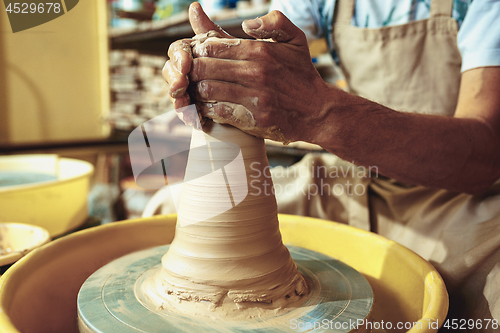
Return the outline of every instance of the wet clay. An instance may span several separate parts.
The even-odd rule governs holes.
[[[242,105],[228,102],[210,102],[205,104],[209,111],[204,115],[217,123],[234,125],[245,132],[260,138],[264,138],[280,142],[286,145],[291,142],[282,133],[280,129],[275,126],[267,127],[257,127],[252,112]]]
[[[168,251],[162,259],[162,267],[143,282],[139,292],[146,293],[157,309],[211,317],[220,317],[238,319],[272,315],[290,310],[302,303],[307,293],[307,286],[281,239],[277,214],[277,206],[274,194],[263,140],[247,134],[231,126],[210,122],[203,127],[206,132],[194,130],[186,174],[190,181],[184,183],[180,199],[175,237]],[[218,143],[228,143],[242,150],[239,154],[226,146]],[[196,147],[208,147],[209,154],[204,154]],[[228,192],[231,199],[227,212],[218,208],[228,206]]]
[[[200,57],[209,57],[209,51],[207,48],[207,44],[203,44],[207,41],[209,42],[215,40],[220,44],[224,45],[228,48],[234,46],[240,45],[242,40],[238,39],[222,38],[222,36],[217,32],[213,30],[203,34],[199,34],[194,37],[193,38],[191,45],[194,54],[196,54]],[[218,51],[221,52],[222,50]]]

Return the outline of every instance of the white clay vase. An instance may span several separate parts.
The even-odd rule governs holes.
[[[184,185],[181,193],[175,237],[167,253],[163,256],[161,272],[156,277],[166,295],[173,296],[180,301],[208,301],[213,308],[228,302],[239,304],[247,302],[257,302],[281,304],[291,298],[296,298],[306,293],[306,285],[287,249],[282,242],[277,214],[277,206],[263,140],[249,135],[233,127],[210,122],[211,130],[193,132]]]

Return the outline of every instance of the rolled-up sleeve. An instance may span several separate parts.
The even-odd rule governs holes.
[[[496,0],[476,0],[471,3],[458,34],[458,44],[462,57],[462,72],[471,69],[479,67],[500,66],[500,1]]]

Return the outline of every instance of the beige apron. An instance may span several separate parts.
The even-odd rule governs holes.
[[[275,168],[272,172],[277,194],[279,212],[318,217],[341,222],[379,233],[408,247],[435,265],[445,280],[450,294],[450,307],[449,318],[483,319],[500,318],[500,183],[495,184],[489,191],[475,196],[405,184],[383,177],[376,177],[376,169],[363,170],[330,154],[311,154],[289,169]],[[453,0],[435,0],[431,2],[431,14],[429,19],[375,29],[358,28],[350,25],[354,9],[354,0],[338,0],[334,30],[334,40],[342,68],[348,81],[351,92],[400,111],[452,116],[455,110],[459,87],[461,58],[457,45],[457,22],[451,17]]]

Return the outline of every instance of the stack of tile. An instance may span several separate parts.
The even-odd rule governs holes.
[[[145,55],[133,50],[114,50],[110,52],[110,72],[111,106],[109,121],[113,129],[120,131],[129,131],[140,125],[146,121],[173,108],[168,96],[168,85],[163,78],[161,72],[164,65],[167,60],[166,56]]]

